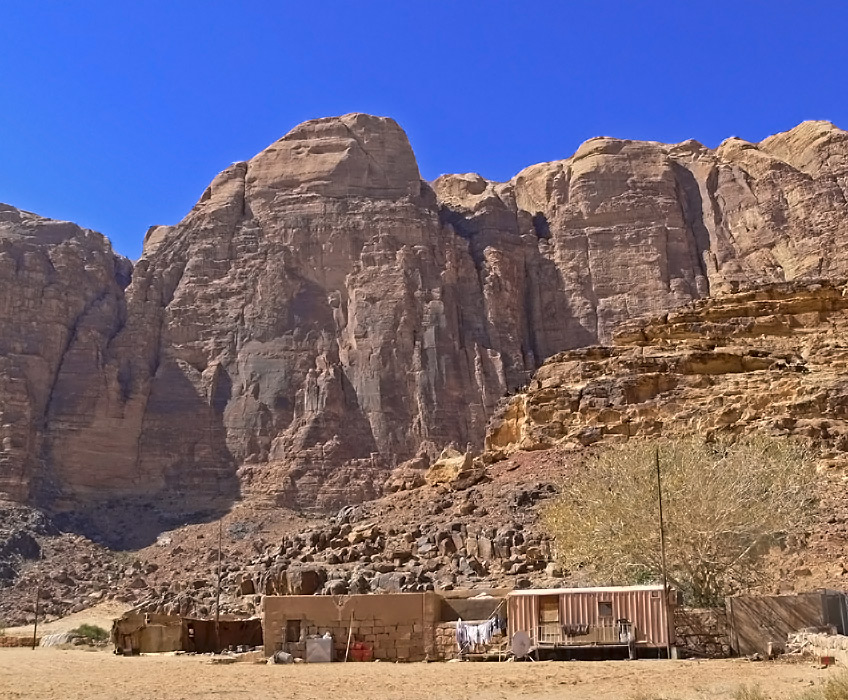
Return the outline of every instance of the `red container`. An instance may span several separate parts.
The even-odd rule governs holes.
[[[362,642],[356,642],[351,645],[350,653],[352,661],[363,662],[371,661],[373,654],[371,646],[369,644]]]

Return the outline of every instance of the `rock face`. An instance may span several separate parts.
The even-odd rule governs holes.
[[[528,389],[507,401],[492,424],[486,439],[487,459],[497,459],[518,450],[539,450],[556,446],[575,449],[598,443],[664,435],[766,434],[811,437],[825,466],[848,467],[848,287],[843,285],[786,283],[698,301],[659,317],[625,323],[615,335],[613,346],[584,348],[556,354],[540,368]]]
[[[91,421],[91,413],[73,416],[81,408],[80,399],[92,383],[100,380],[104,368],[100,361],[126,318],[123,290],[130,280],[132,265],[113,253],[107,240],[99,234],[68,223],[47,220],[0,204],[0,385],[0,496],[24,503],[33,498],[36,490],[45,492],[63,488],[62,462],[51,458],[48,434],[51,429],[68,430],[75,423]]]
[[[614,326],[627,318],[669,309],[709,295],[768,282],[848,275],[848,248],[840,243],[848,231],[848,134],[824,122],[810,122],[754,145],[732,138],[713,151],[693,141],[673,145],[602,138],[590,140],[567,160],[531,166],[506,183],[492,183],[476,175],[445,175],[431,184],[422,181],[406,135],[391,119],[356,114],[304,123],[249,161],[236,163],[218,175],[187,217],[174,227],[153,227],[147,234],[143,256],[132,269],[96,234],[5,208],[0,213],[0,312],[4,328],[0,338],[0,495],[68,510],[112,498],[151,500],[160,508],[197,508],[246,496],[286,505],[327,508],[377,495],[392,467],[419,454],[434,459],[445,444],[479,445],[500,397],[526,383],[547,356],[611,339]]]

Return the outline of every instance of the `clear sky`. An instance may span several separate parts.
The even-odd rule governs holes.
[[[120,0],[9,0],[0,6],[0,201],[53,218],[69,219],[108,235],[119,252],[137,258],[147,226],[180,221],[216,173],[233,161],[247,159],[305,119],[361,111],[394,117],[407,131],[425,179],[447,172],[476,172],[503,181],[531,163],[568,157],[584,139],[599,135],[667,141],[695,138],[712,147],[733,134],[754,142],[806,119],[826,119],[848,129],[848,1],[724,0],[619,1],[447,0],[340,1]]]

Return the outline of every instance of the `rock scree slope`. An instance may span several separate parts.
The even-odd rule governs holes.
[[[422,180],[405,133],[392,119],[352,114],[306,122],[248,161],[235,163],[219,174],[181,223],[149,229],[141,258],[133,265],[114,253],[101,235],[3,206],[0,218],[0,496],[61,512],[90,510],[115,499],[178,514],[207,512],[243,496],[271,504],[324,510],[378,496],[390,470],[407,459],[426,466],[446,444],[482,446],[485,428],[503,396],[525,385],[547,356],[613,339],[615,325],[634,317],[660,312],[715,294],[790,280],[848,277],[848,134],[826,122],[808,122],[756,144],[730,138],[713,151],[692,140],[674,145],[599,137],[583,144],[571,158],[528,167],[505,184],[472,174],[442,176],[430,184]]]

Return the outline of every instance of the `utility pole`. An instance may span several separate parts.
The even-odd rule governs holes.
[[[669,593],[666,560],[666,547],[664,523],[663,508],[663,500],[661,476],[659,456],[659,447],[655,446],[655,461],[658,495],[659,526],[660,536],[661,560],[661,568],[663,588],[663,604],[666,616],[667,630],[666,628],[667,640],[666,646],[667,654],[667,658],[671,660],[672,640],[674,625],[669,604]]]
[[[217,575],[215,613],[215,632],[216,652],[221,651],[220,646],[220,630],[219,626],[220,618],[220,602],[221,580],[222,541],[222,520],[219,520],[218,537]]]
[[[35,606],[35,615],[33,635],[32,642],[32,649],[35,650],[37,646],[37,625],[39,612],[41,580],[39,579],[36,589]]]

